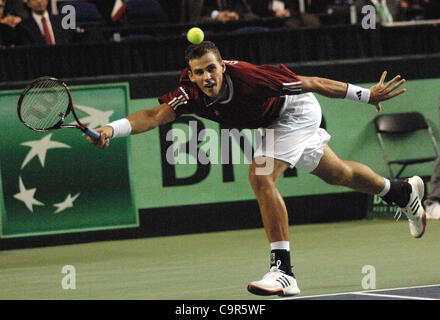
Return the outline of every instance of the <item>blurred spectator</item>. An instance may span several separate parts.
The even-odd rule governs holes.
[[[294,28],[310,26],[319,26],[320,24],[319,18],[315,14],[311,14],[307,12],[301,13],[300,14],[298,2],[297,0],[275,0],[277,1],[269,0],[248,0],[249,5],[254,13],[261,17],[277,17],[285,19],[285,26],[290,28]]]
[[[24,0],[4,0],[5,5],[5,13],[20,17],[23,19],[28,18],[29,14],[29,13],[25,4],[24,5]]]
[[[125,4],[125,0],[86,0],[89,2],[93,3],[99,11],[105,22],[109,25],[119,21],[124,15],[126,7]],[[76,1],[82,1],[80,0],[73,0]]]
[[[310,14],[326,14],[328,10],[328,7],[338,5],[342,5],[346,4],[342,1],[332,0],[334,1],[328,0],[304,0],[305,9],[305,13],[306,12]]]
[[[259,17],[252,10],[247,0],[204,0],[202,11],[202,18],[203,22],[211,21],[215,21],[224,22],[242,20],[252,19],[256,19]]]
[[[426,210],[426,214],[428,219],[440,219],[440,157],[438,157],[435,164],[430,180],[430,191],[425,200],[424,203]],[[440,104],[438,107],[439,125],[440,123]]]
[[[274,1],[269,1],[269,10],[273,13],[275,17],[284,18],[291,18],[295,12],[294,9],[293,2],[288,0],[283,1],[279,0],[272,0]]]
[[[8,20],[6,16],[4,15],[4,11],[5,5],[4,0],[0,0],[0,47],[5,47],[13,45],[15,36],[14,35],[14,28],[11,27],[7,20]]]
[[[200,22],[204,0],[182,0],[178,1],[174,0],[158,0],[163,9],[167,14],[170,22],[177,23],[189,23],[194,24]]]
[[[276,1],[270,0],[247,0],[250,6],[252,11],[256,14],[261,17],[272,17],[274,16],[282,18],[289,18],[297,11],[297,7],[294,6],[298,2],[295,0]]]
[[[402,6],[406,12],[409,20],[419,20],[426,19],[424,20],[433,19],[440,19],[440,0],[400,0]]]
[[[355,0],[354,3],[357,9],[358,21],[362,21],[364,15],[362,12],[362,8],[367,5],[374,6],[376,10],[376,23],[390,23],[394,21],[405,20],[404,11],[399,1],[397,0]]]
[[[62,18],[59,14],[58,16],[51,15],[47,9],[48,5],[48,0],[27,0],[26,3],[30,11],[30,14],[28,18],[23,20],[20,26],[24,29],[23,44],[28,45],[47,45],[64,44],[69,42],[72,36],[72,31],[63,29],[61,22]]]
[[[111,15],[115,2],[111,0],[87,0],[90,2],[95,4],[104,19],[107,24],[112,24]]]
[[[438,0],[425,0],[423,1],[424,13],[424,19],[440,19],[440,1]]]
[[[420,4],[420,1],[416,0],[400,0],[400,4],[405,13],[405,20],[418,20],[422,18],[423,16],[423,8]]]
[[[111,12],[111,22],[116,23],[121,22],[127,25],[130,25],[144,23],[155,23],[166,22],[168,21],[168,17],[166,13],[163,9],[161,5],[159,0],[111,0],[113,6]]]
[[[6,12],[6,5],[5,0],[0,0],[0,47],[8,47],[15,46],[18,42],[19,44],[20,34],[18,30],[17,25],[21,24],[22,18],[21,17],[14,15],[10,12]]]
[[[0,23],[8,25],[9,27],[14,28],[22,21],[22,17],[18,16],[12,9],[12,6],[6,6],[6,1],[4,0],[0,0],[1,10],[0,19]]]

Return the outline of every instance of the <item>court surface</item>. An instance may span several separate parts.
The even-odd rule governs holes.
[[[420,286],[400,288],[373,290],[354,292],[350,292],[318,295],[289,297],[281,298],[284,300],[440,300],[440,285],[428,285],[424,286]]]
[[[260,297],[249,294],[246,289],[248,282],[259,279],[267,272],[269,261],[269,246],[263,229],[245,230],[129,240],[100,242],[54,247],[0,251],[0,299],[100,299],[171,300],[236,300],[273,299],[277,297]],[[411,239],[407,223],[403,218],[399,221],[375,219],[347,222],[294,226],[290,227],[293,269],[301,289],[301,295],[292,299],[344,299],[348,300],[383,299],[440,299],[440,221],[428,221],[427,231],[422,239]],[[365,287],[365,277],[372,276],[371,269],[375,274],[375,289]],[[69,269],[66,274],[62,272],[63,266],[72,266],[75,270]],[[65,289],[62,283],[74,284],[75,288]]]

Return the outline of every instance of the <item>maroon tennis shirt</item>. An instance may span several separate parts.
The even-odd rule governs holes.
[[[268,65],[255,65],[241,61],[225,61],[226,69],[223,80],[228,82],[229,96],[226,100],[214,103],[199,89],[197,85],[191,82],[188,73],[188,67],[181,71],[178,89],[163,95],[159,99],[159,103],[167,103],[175,112],[177,117],[183,114],[192,114],[221,123],[234,128],[247,128],[251,129],[267,127],[277,118],[284,102],[283,96],[301,94],[301,82],[297,75],[282,64],[277,67]]]

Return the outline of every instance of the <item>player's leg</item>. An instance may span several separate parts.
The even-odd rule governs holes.
[[[266,233],[269,241],[271,250],[270,261],[270,267],[277,266],[285,273],[293,276],[290,257],[289,226],[287,209],[284,200],[279,191],[276,184],[282,173],[289,167],[288,163],[275,159],[269,158],[274,163],[273,168],[269,174],[258,174],[258,168],[261,168],[263,165],[257,163],[254,158],[249,170],[249,180],[257,199],[259,206],[263,224]],[[266,157],[259,157],[259,159],[269,159]]]
[[[249,168],[249,180],[258,202],[263,223],[268,239],[270,243],[280,241],[289,241],[288,224],[288,216],[286,207],[283,199],[276,186],[277,181],[283,172],[289,167],[288,163],[273,158],[274,163],[273,170],[268,174],[263,175],[257,173],[257,169],[265,166],[265,164],[257,164],[255,160],[253,160]],[[259,159],[264,159],[263,157]]]
[[[335,154],[331,148],[328,145],[324,147],[324,152],[316,169],[311,172],[313,174],[319,177],[326,182],[330,184],[345,186],[364,193],[375,194],[379,194],[385,187],[386,180],[364,164],[358,162],[342,160]]]
[[[424,193],[424,185],[422,180],[416,176],[404,181],[390,181],[375,172],[367,166],[358,162],[342,160],[337,156],[329,146],[325,146],[323,155],[317,167],[311,173],[319,177],[330,184],[345,186],[360,192],[379,195],[389,204],[396,203],[400,208],[398,212],[404,213],[408,218],[410,226],[410,231],[413,237],[420,238],[423,234],[425,230],[426,224],[425,212],[421,203]]]
[[[312,93],[294,96],[286,96],[284,105],[279,117],[267,130],[254,155],[254,160],[250,168],[250,182],[257,197],[264,225],[271,246],[271,267],[269,272],[264,276],[262,280],[253,282],[248,286],[248,290],[253,293],[266,295],[270,294],[289,295],[299,294],[299,289],[291,269],[288,215],[284,201],[276,187],[276,183],[281,174],[289,167],[294,167],[306,149],[311,146],[315,149],[321,149],[331,137],[318,130],[321,122],[322,116],[319,104]],[[257,173],[259,161],[254,161],[262,157],[274,161],[272,173],[262,175]],[[317,166],[319,159],[315,161],[307,161],[313,168]]]
[[[283,172],[289,167],[288,163],[276,159],[265,157],[258,157],[258,163],[254,160],[250,166],[249,173],[249,180],[252,187],[257,198],[263,223],[271,247],[270,271],[264,276],[262,280],[251,282],[248,286],[248,290],[252,293],[262,295],[296,295],[300,292],[293,274],[291,265],[290,256],[289,230],[288,215],[285,203],[277,188],[276,183]],[[273,163],[273,169],[269,172],[265,174],[258,174],[258,169],[267,165],[262,163],[261,159],[270,159]]]

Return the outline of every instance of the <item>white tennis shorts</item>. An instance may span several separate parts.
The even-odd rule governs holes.
[[[253,157],[265,156],[280,160],[290,164],[290,167],[295,167],[306,172],[311,172],[317,167],[322,156],[324,148],[327,144],[331,137],[324,129],[319,128],[322,116],[321,108],[318,101],[312,93],[306,93],[298,95],[285,96],[285,102],[280,112],[280,117],[266,129],[266,134],[262,137],[262,141],[255,152]],[[268,134],[267,130],[273,130],[273,134]]]

